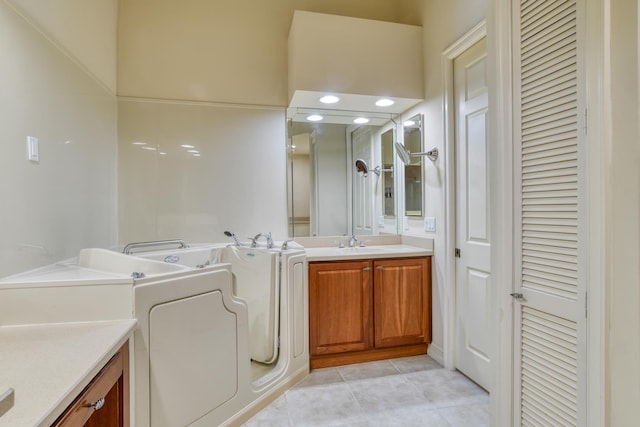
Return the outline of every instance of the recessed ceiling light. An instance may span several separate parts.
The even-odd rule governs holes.
[[[407,120],[403,122],[403,125],[408,127],[413,126],[415,125],[415,121],[411,120]]]
[[[132,145],[146,145],[146,143],[145,142],[141,142],[137,141],[138,142],[133,142]]]
[[[296,145],[291,145],[290,147],[291,149],[295,149],[296,147]]]
[[[198,154],[200,152],[197,150],[189,150],[186,152],[194,154]]]
[[[167,155],[167,153],[165,152],[159,152],[160,155]]]
[[[187,148],[189,149],[196,148],[192,145],[186,144],[182,144],[181,147],[183,148]]]
[[[323,117],[321,115],[315,114],[311,114],[313,115],[309,115],[306,119],[309,121],[319,121],[323,120]]]
[[[382,99],[378,99],[380,100],[376,101],[376,106],[383,107],[385,107],[393,105],[395,103],[393,100],[384,98]]]
[[[152,151],[156,151],[156,148],[154,147],[150,147],[145,146],[141,147],[142,149]]]
[[[198,153],[194,153],[193,156],[195,157],[199,157],[202,155]]]
[[[339,97],[332,95],[327,95],[322,97],[321,96],[320,101],[321,103],[330,104],[337,103],[340,99]]]
[[[362,117],[360,117],[353,120],[353,122],[357,124],[365,124],[369,122],[369,119]]]

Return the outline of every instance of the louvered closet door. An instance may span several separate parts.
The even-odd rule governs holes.
[[[583,226],[584,209],[583,170],[583,90],[581,70],[581,3],[574,0],[524,0],[514,4],[514,41],[515,121],[514,125],[516,200],[515,212],[516,290],[515,317],[515,425],[534,426],[587,426],[585,415],[585,286],[583,270],[585,259],[582,250],[586,243]]]

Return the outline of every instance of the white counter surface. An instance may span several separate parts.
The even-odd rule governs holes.
[[[401,244],[391,244],[387,245],[376,245],[361,247],[344,248],[332,247],[311,247],[305,248],[308,261],[334,261],[364,259],[372,259],[393,258],[406,257],[429,256],[433,255],[433,251],[428,249]]]
[[[76,397],[131,335],[138,323],[135,319],[111,321],[48,324],[0,327],[0,394],[10,387],[15,388],[15,405],[4,415],[0,417],[0,426],[23,427],[50,425]]]

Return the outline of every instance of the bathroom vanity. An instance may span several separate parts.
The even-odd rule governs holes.
[[[129,345],[127,341],[107,363],[82,392],[54,423],[52,427],[68,427],[81,425],[124,426],[129,425],[130,410],[129,405]]]
[[[0,373],[0,389],[13,388],[15,392],[15,404],[0,419],[0,426],[39,426],[44,425],[69,426],[86,425],[119,426],[129,425],[129,369],[129,342],[137,325],[135,319],[23,325],[4,325],[0,327],[0,358],[3,368]]]
[[[306,248],[309,261],[309,290],[310,366],[315,368],[412,355],[425,354],[431,339],[431,252],[406,245],[383,245],[369,248]]]

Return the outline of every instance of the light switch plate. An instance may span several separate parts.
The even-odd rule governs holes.
[[[436,222],[434,217],[425,217],[424,220],[424,228],[426,232],[435,232],[436,230]]]
[[[27,144],[28,160],[34,162],[39,162],[39,143],[38,138],[30,136],[27,136]]]

